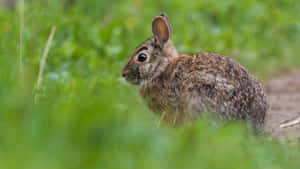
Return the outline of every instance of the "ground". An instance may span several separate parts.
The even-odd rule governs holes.
[[[300,124],[285,128],[278,127],[284,122],[293,119],[300,116],[300,70],[294,71],[286,75],[282,75],[274,78],[266,82],[264,86],[269,101],[270,107],[266,117],[266,125],[265,127],[266,131],[270,132],[273,137],[277,138],[281,138],[288,137],[288,138],[295,137],[300,137]]]

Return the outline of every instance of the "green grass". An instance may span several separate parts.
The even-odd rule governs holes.
[[[260,168],[265,169],[299,169],[300,147],[298,143],[288,144],[286,142],[270,141],[264,138],[257,139],[240,124],[228,124],[214,127],[204,120],[199,120],[193,125],[173,128],[166,126],[156,127],[158,118],[153,116],[139,96],[137,88],[124,82],[120,77],[122,67],[137,45],[151,36],[151,22],[153,17],[165,11],[169,16],[173,27],[173,41],[181,53],[195,53],[201,51],[211,51],[234,57],[255,74],[262,78],[274,73],[300,66],[299,46],[300,38],[300,4],[295,0],[276,1],[272,0],[258,1],[251,0],[239,1],[228,0],[198,1],[187,0],[161,1],[157,0],[151,1],[124,1],[120,0],[108,1],[95,0],[79,1],[69,8],[65,8],[62,0],[25,2],[25,24],[23,38],[24,73],[19,74],[19,30],[20,22],[18,10],[0,9],[0,128],[0,168],[6,169],[23,168],[47,168],[51,169],[84,168],[159,169],[175,168],[244,169]],[[35,90],[40,60],[52,26],[57,27],[46,63],[41,90]]]

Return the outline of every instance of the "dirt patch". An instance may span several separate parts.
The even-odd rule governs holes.
[[[291,138],[296,137],[300,138],[300,124],[284,128],[281,128],[280,125],[284,122],[300,117],[300,71],[296,71],[291,73],[287,75],[280,76],[267,81],[264,86],[268,99],[270,106],[269,110],[266,117],[266,123],[265,130],[271,133],[272,136],[278,138]]]

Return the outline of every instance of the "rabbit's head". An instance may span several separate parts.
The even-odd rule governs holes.
[[[172,33],[170,24],[168,18],[166,14],[161,14],[153,19],[152,26],[153,38],[147,40],[142,44],[138,47],[136,49],[125,65],[122,71],[122,76],[130,83],[138,85],[144,82],[146,82],[152,78],[156,75],[160,74],[164,69],[171,61],[173,59],[178,56],[176,48],[172,45],[171,38]]]

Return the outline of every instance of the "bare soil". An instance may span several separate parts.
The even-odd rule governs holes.
[[[280,127],[280,124],[294,119],[300,116],[300,71],[296,71],[282,76],[276,77],[270,80],[265,83],[264,87],[270,106],[269,110],[266,117],[266,123],[265,130],[270,133],[272,137],[279,138],[300,138],[300,123],[289,127],[284,128]]]

